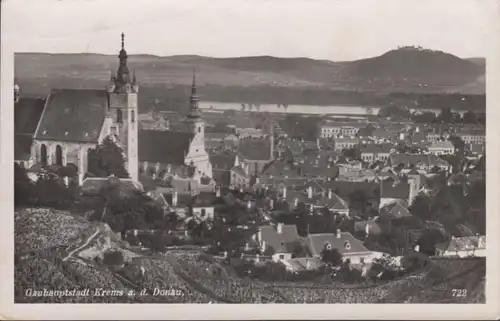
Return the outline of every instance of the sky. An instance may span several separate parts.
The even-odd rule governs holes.
[[[404,45],[419,45],[425,48],[445,51],[461,57],[484,57],[491,38],[491,23],[498,13],[498,5],[492,0],[274,0],[2,0],[2,39],[12,46],[14,52],[93,53],[116,54],[119,49],[121,32],[125,33],[126,48],[129,54],[149,54],[162,56],[192,54],[217,57],[258,56],[265,55],[284,57],[305,57],[338,61],[351,60],[375,56]]]

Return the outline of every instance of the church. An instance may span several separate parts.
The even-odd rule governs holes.
[[[106,88],[89,90],[85,89],[52,89],[46,98],[41,99],[23,98],[19,84],[15,81],[14,89],[15,115],[15,161],[26,168],[34,170],[49,165],[66,166],[73,163],[78,170],[78,179],[81,184],[87,172],[89,152],[108,136],[122,149],[126,168],[132,180],[138,181],[140,172],[152,165],[157,171],[161,168],[192,169],[192,176],[212,178],[212,169],[206,149],[204,135],[205,125],[199,106],[194,72],[189,103],[189,111],[184,123],[183,131],[165,131],[141,130],[138,121],[138,103],[139,85],[136,80],[135,73],[130,74],[123,32],[121,38],[121,49],[118,56],[119,63],[116,75],[113,71]]]

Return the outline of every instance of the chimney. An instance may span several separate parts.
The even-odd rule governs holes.
[[[261,228],[259,228],[257,234],[257,242],[261,242],[262,238],[262,232]]]
[[[251,209],[252,207],[252,202],[249,200],[248,199],[247,205],[247,209]]]
[[[297,207],[298,205],[298,198],[295,198],[294,201],[294,206]]]
[[[419,133],[420,131],[420,129],[418,125],[415,130],[416,133]]]
[[[224,251],[224,258],[227,258],[228,256],[228,252],[226,251]]]
[[[328,199],[331,199],[332,197],[332,193],[331,189],[328,189]]]
[[[311,269],[311,264],[309,258],[306,258],[306,269],[309,270]]]
[[[338,229],[336,231],[336,236],[337,238],[341,238],[341,231],[342,230]]]
[[[172,199],[172,206],[175,207],[177,206],[178,201],[178,197],[177,190],[175,189],[173,190]]]
[[[287,190],[286,186],[284,186],[282,192],[283,196],[282,194],[283,199],[286,199],[287,195]]]
[[[134,236],[137,237],[138,235],[138,231],[139,230],[135,229],[133,231]]]
[[[311,205],[310,203],[309,208],[310,215],[313,215],[314,209],[314,207],[312,203]]]
[[[64,179],[64,183],[67,188],[69,185],[69,177],[65,176]]]
[[[313,193],[312,186],[309,186],[307,189],[307,191],[308,199],[312,199],[313,197]]]
[[[257,263],[260,262],[260,258],[259,254],[256,254],[255,258],[255,262]]]
[[[273,209],[274,207],[274,200],[272,199],[269,200],[269,205],[270,209]]]
[[[250,250],[250,246],[248,242],[246,242],[245,245],[245,251],[249,251]]]
[[[277,232],[278,234],[282,234],[283,230],[283,225],[285,224],[281,223],[278,223],[277,226]]]
[[[220,186],[216,186],[216,197],[221,197],[221,191]]]
[[[414,250],[416,251],[414,252],[419,252],[419,245],[415,245]]]

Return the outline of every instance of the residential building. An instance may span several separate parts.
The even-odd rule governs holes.
[[[351,264],[356,265],[371,263],[372,256],[372,252],[365,248],[362,242],[354,237],[351,233],[338,230],[336,233],[310,234],[306,237],[306,242],[313,257],[320,258],[324,249],[334,249],[338,250],[342,257],[343,261],[349,260]]]
[[[340,151],[344,149],[348,149],[353,148],[359,145],[360,141],[358,138],[336,138],[334,142],[334,148],[336,151]]]
[[[432,142],[428,148],[429,153],[437,156],[442,155],[448,155],[453,154],[455,149],[453,144],[449,141],[434,141],[436,142]]]
[[[389,158],[390,152],[394,149],[393,145],[389,144],[370,144],[361,148],[361,158],[364,162],[368,163],[372,163],[377,161],[381,161],[386,162]]]
[[[471,257],[469,256],[486,257],[486,236],[482,236],[476,235],[477,236],[461,237],[452,237],[449,241],[436,245],[436,256],[459,257]]]
[[[301,239],[298,233],[295,225],[286,225],[282,223],[278,223],[276,226],[268,225],[259,227],[258,231],[252,237],[252,244],[250,246],[256,246],[262,254],[271,253],[273,261],[277,262],[281,260],[288,260],[292,258],[294,251],[294,247],[300,244]]]

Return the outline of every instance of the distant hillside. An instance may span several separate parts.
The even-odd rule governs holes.
[[[486,59],[482,57],[470,57],[472,58],[467,58],[466,60],[471,62],[475,64],[484,68],[486,64]]]
[[[472,82],[484,73],[484,67],[471,62],[446,53],[431,51],[400,49],[388,52],[378,57],[349,62],[336,62],[303,58],[280,58],[267,56],[230,58],[214,58],[190,55],[165,57],[146,55],[130,55],[129,66],[135,70],[142,85],[167,88],[177,85],[189,85],[192,70],[196,69],[199,86],[212,86],[249,88],[261,86],[296,90],[309,89],[366,92],[400,92],[433,93],[449,92]],[[63,54],[21,53],[16,55],[15,64],[17,77],[22,80],[39,79],[65,83],[78,82],[85,86],[91,85],[99,86],[109,79],[110,71],[117,67],[116,56],[93,54]]]

